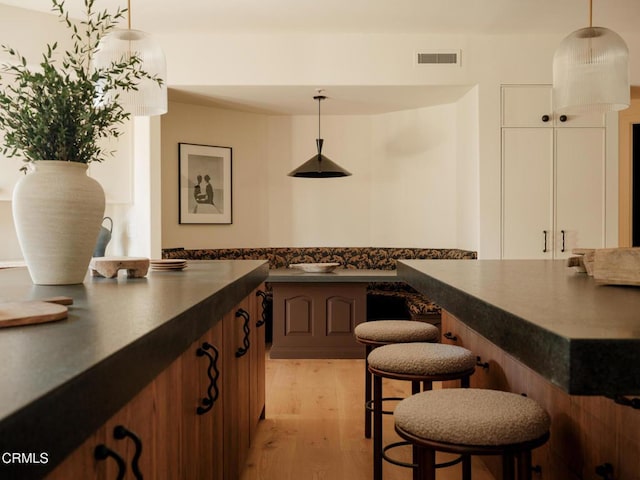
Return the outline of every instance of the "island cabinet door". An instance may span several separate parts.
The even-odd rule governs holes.
[[[176,414],[180,417],[179,448],[181,455],[177,474],[159,478],[204,479],[221,480],[223,476],[224,452],[223,423],[223,398],[225,386],[223,386],[223,335],[222,321],[218,321],[215,326],[193,344],[180,358],[181,381],[172,387],[180,394],[180,411]]]
[[[158,418],[164,418],[167,414],[163,409],[165,393],[158,390],[158,385],[155,380],[148,385],[95,432],[54,470],[47,478],[65,480],[74,478],[93,479],[117,479],[123,470],[133,477],[123,478],[165,478],[160,475],[166,464],[173,464],[178,461],[177,451],[172,452],[170,457],[158,455],[159,440],[165,441],[160,436]],[[97,451],[105,455],[96,458]]]
[[[265,412],[265,385],[266,351],[265,332],[266,326],[263,312],[262,295],[258,292],[265,292],[264,283],[249,296],[251,320],[250,339],[250,401],[251,405],[250,432],[250,439],[254,438],[259,421],[264,418]]]
[[[250,400],[250,377],[251,349],[256,347],[251,344],[251,331],[255,329],[256,318],[252,318],[249,297],[247,297],[223,317],[223,335],[224,343],[223,366],[224,438],[224,479],[238,479],[248,453],[250,442],[251,405]]]
[[[612,424],[607,427],[596,417],[607,418],[615,418],[613,401],[603,408],[597,413],[581,411],[578,405],[593,401],[591,397],[572,397],[566,394],[516,359],[467,326],[448,312],[443,312],[443,342],[456,344],[469,349],[479,358],[475,373],[471,378],[471,387],[496,389],[525,395],[537,401],[547,410],[552,420],[550,441],[532,452],[532,462],[539,479],[552,479],[575,480],[579,478],[593,478],[593,473],[598,463],[615,462],[616,452],[612,450],[618,444]],[[500,479],[501,465],[499,457],[485,456],[481,460],[496,477]]]

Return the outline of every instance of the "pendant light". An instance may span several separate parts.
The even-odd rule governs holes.
[[[145,32],[131,28],[131,0],[128,0],[128,29],[116,29],[103,37],[100,42],[93,60],[96,67],[106,67],[112,63],[136,56],[141,60],[140,69],[148,73],[151,78],[145,78],[139,80],[136,90],[121,90],[117,92],[119,96],[118,101],[126,111],[135,116],[148,116],[161,115],[167,112],[166,62],[164,53],[160,46]],[[164,80],[161,85],[152,79],[154,77]]]
[[[589,0],[589,27],[580,29],[572,33],[561,42],[554,55],[553,64],[553,88],[554,110],[559,113],[571,113],[604,112],[626,109],[630,104],[630,89],[627,45],[618,34],[606,28],[592,26],[592,0]]]
[[[318,153],[300,166],[288,174],[289,176],[307,178],[329,178],[350,176],[350,173],[322,154],[323,140],[320,133],[320,102],[328,97],[322,95],[318,95],[313,97],[318,103],[318,138],[316,139],[317,151]]]

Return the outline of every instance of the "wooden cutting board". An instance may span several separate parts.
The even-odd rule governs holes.
[[[595,281],[602,284],[640,286],[640,248],[617,248],[597,249],[595,252],[593,277]]]
[[[52,301],[31,301],[9,302],[0,302],[0,328],[49,322],[67,318],[68,313],[68,309],[66,305],[71,304],[72,300],[68,297],[58,297],[50,299]]]

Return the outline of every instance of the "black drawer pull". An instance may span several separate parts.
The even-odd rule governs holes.
[[[244,330],[243,346],[238,348],[235,354],[236,358],[240,358],[246,354],[250,347],[249,334],[250,336],[250,326],[249,328],[250,317],[249,313],[243,309],[238,309],[235,314],[236,318],[242,317],[244,319],[243,332]]]
[[[125,476],[126,472],[126,464],[124,460],[115,452],[107,447],[103,443],[95,447],[94,454],[94,458],[97,460],[104,460],[109,457],[113,458],[116,462],[118,466],[118,471],[117,480],[123,480]]]
[[[603,464],[596,466],[595,471],[596,475],[606,480],[613,480],[614,478],[613,473],[614,475],[614,469],[612,464],[608,462],[603,463]]]
[[[200,357],[206,355],[209,359],[209,365],[207,369],[207,375],[210,381],[207,391],[207,397],[204,397],[201,401],[202,405],[197,407],[196,412],[198,415],[202,415],[211,410],[215,402],[219,396],[219,391],[217,383],[219,378],[220,373],[217,366],[217,362],[219,357],[219,350],[214,346],[206,342],[204,342],[196,351],[196,355]],[[213,352],[213,356],[207,351],[212,350]]]
[[[443,335],[443,337],[449,340],[453,341],[457,341],[459,339],[451,332],[445,332]]]
[[[268,308],[267,293],[261,290],[257,290],[256,292],[256,296],[258,296],[262,298],[262,310],[261,319],[256,322],[255,327],[259,327],[263,326],[266,322],[267,318],[266,317],[266,309]]]
[[[138,436],[131,431],[127,429],[123,425],[119,425],[114,428],[113,434],[115,439],[119,440],[127,438],[130,438],[133,442],[135,446],[135,452],[131,464],[132,471],[136,479],[137,480],[143,480],[143,476],[139,468],[138,464],[142,451],[142,443]]]
[[[476,365],[484,369],[488,369],[490,365],[488,362],[482,362],[481,358],[482,357],[478,356],[476,358]]]
[[[550,116],[545,114],[541,118],[542,121],[546,123],[547,122],[550,120]]]

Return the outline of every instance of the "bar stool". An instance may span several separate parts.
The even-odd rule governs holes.
[[[420,480],[435,480],[435,452],[439,451],[470,455],[502,455],[503,480],[515,480],[514,460],[517,459],[517,480],[532,480],[531,451],[546,442],[549,438],[550,418],[546,411],[534,400],[514,393],[482,389],[444,389],[419,393],[403,400],[397,405],[394,414],[396,433],[416,447],[416,461]],[[471,480],[470,472],[462,480]]]
[[[438,342],[440,333],[438,328],[431,324],[419,321],[403,320],[378,320],[361,323],[354,328],[356,340],[365,346],[365,438],[371,438],[372,408],[372,376],[368,368],[368,356],[375,347],[396,343],[423,342]]]
[[[390,344],[376,348],[368,356],[369,370],[373,377],[373,480],[382,480],[382,463],[383,459],[397,465],[413,468],[416,465],[403,463],[386,456],[388,450],[407,443],[408,442],[396,442],[383,447],[382,415],[393,413],[382,409],[382,382],[383,378],[408,381],[412,382],[412,395],[418,394],[421,384],[424,391],[430,391],[434,381],[460,380],[462,387],[469,388],[469,378],[475,370],[476,358],[471,351],[462,347],[446,344],[417,342],[402,344]],[[471,471],[470,457],[463,455],[458,460],[438,466],[448,466],[462,461],[463,471]],[[414,469],[414,478],[419,478],[417,469]]]

